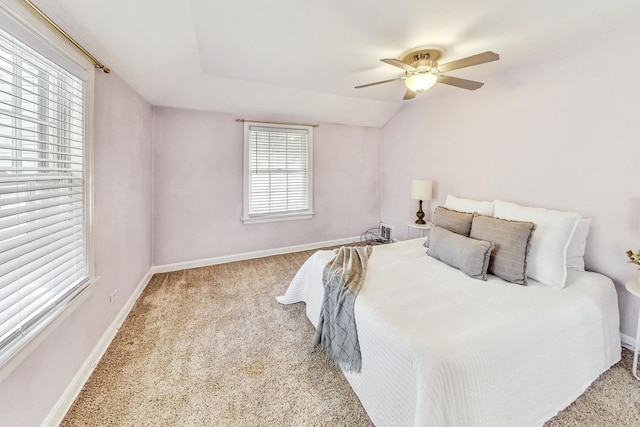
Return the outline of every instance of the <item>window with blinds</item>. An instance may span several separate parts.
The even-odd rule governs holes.
[[[245,150],[245,167],[244,212],[243,219],[244,223],[291,219],[302,219],[311,218],[313,214],[312,203],[312,151],[313,128],[309,126],[299,126],[245,122],[244,130]]]
[[[0,29],[0,363],[4,362],[88,285],[89,281],[87,250],[85,156],[84,82],[4,31]]]

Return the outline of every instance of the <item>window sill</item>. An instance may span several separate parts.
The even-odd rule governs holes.
[[[312,212],[307,212],[303,213],[290,214],[278,215],[273,215],[269,216],[257,217],[242,218],[243,224],[254,224],[271,222],[275,222],[295,220],[300,220],[313,219],[314,213]]]
[[[10,375],[56,328],[63,323],[65,319],[87,300],[90,295],[94,292],[95,286],[100,277],[93,277],[90,282],[86,287],[72,302],[65,306],[60,308],[60,312],[49,322],[30,332],[30,336],[27,341],[22,341],[21,347],[13,351],[6,359],[0,362],[0,382]]]

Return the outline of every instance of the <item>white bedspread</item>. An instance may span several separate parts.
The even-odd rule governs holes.
[[[374,247],[366,278],[354,306],[362,356],[361,374],[344,374],[376,426],[528,426],[540,425],[572,402],[603,372],[620,359],[619,319],[616,292],[610,279],[592,272],[571,272],[564,290],[551,289],[530,279],[526,287],[505,282],[493,276],[486,282],[474,279],[426,255],[421,239]],[[322,269],[334,254],[330,251],[319,251],[304,264],[279,302],[286,304],[304,301],[308,317],[315,326],[318,320],[323,296]]]

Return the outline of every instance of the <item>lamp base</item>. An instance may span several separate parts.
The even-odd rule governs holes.
[[[425,221],[423,219],[425,215],[422,209],[422,200],[419,200],[419,209],[416,213],[418,219],[414,222],[417,224],[421,224],[421,225],[425,224]]]

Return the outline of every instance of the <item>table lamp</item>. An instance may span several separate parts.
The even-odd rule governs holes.
[[[412,180],[411,185],[411,198],[419,201],[419,208],[416,214],[418,219],[414,222],[417,224],[425,224],[425,221],[423,219],[425,215],[422,209],[422,203],[425,199],[427,201],[432,199],[433,184],[431,181],[421,180]]]

